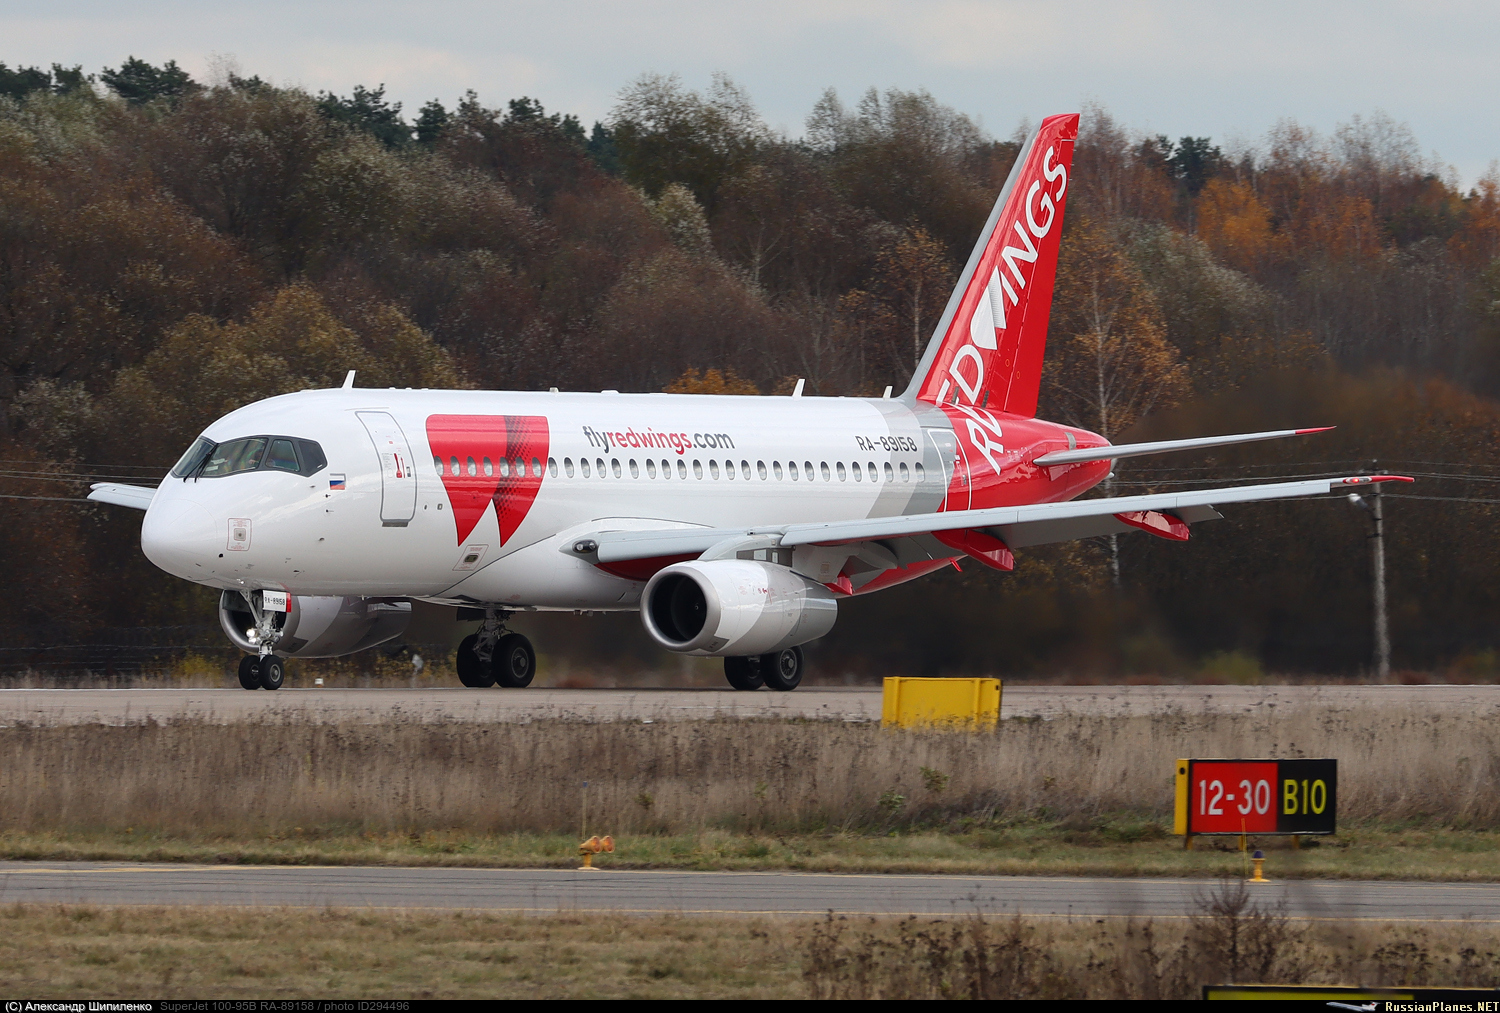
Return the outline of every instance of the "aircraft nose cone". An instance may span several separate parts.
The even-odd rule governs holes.
[[[224,543],[224,533],[206,509],[194,503],[166,500],[159,495],[142,521],[141,544],[144,554],[157,566],[168,573],[191,580],[200,578],[210,569]]]

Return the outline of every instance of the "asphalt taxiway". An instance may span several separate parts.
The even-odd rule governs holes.
[[[547,913],[575,911],[650,913],[816,916],[827,914],[952,916],[1018,914],[1072,918],[1127,917],[1188,917],[1217,885],[1213,880],[1176,879],[903,875],[844,875],[778,872],[583,871],[450,868],[251,866],[114,863],[0,862],[0,903],[270,907],[452,909]],[[1500,922],[1500,884],[1289,880],[1251,886],[1256,902],[1273,906],[1285,903],[1288,916],[1337,921],[1449,921]]]
[[[778,718],[871,722],[880,720],[881,692],[878,687],[806,687],[790,693],[737,692],[727,689],[589,689],[533,688],[522,690],[443,688],[399,689],[314,688],[248,692],[241,689],[0,689],[0,725],[18,721],[46,725],[164,721],[183,718],[225,722],[255,719],[330,721],[512,722],[556,718],[579,720],[660,720]],[[1500,715],[1500,686],[1405,685],[1247,686],[1159,685],[1137,686],[1067,686],[1015,684],[1003,688],[1002,716],[1051,718],[1071,714],[1123,717],[1169,714],[1245,713],[1267,715],[1305,708],[1336,710],[1397,705],[1414,713],[1462,712]]]

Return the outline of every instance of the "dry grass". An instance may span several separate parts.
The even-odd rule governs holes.
[[[927,828],[963,831],[1039,820],[1084,830],[1103,817],[1170,826],[1174,758],[1181,756],[1334,756],[1340,759],[1340,818],[1345,826],[1416,821],[1479,829],[1500,829],[1500,724],[1488,713],[1412,713],[1391,707],[1335,712],[1299,709],[1285,716],[1207,715],[1004,721],[998,734],[887,731],[871,725],[796,721],[421,723],[396,716],[384,724],[257,721],[225,725],[194,719],[120,726],[11,727],[0,729],[0,830],[24,832],[142,829],[175,834],[288,835],[297,827],[348,833],[570,834],[580,829],[586,778],[590,829],[625,834],[692,834],[708,828],[767,834],[841,831],[864,833]]]
[[[818,922],[788,919],[554,914],[536,917],[507,914],[14,905],[0,910],[0,991],[36,999],[77,999],[119,996],[204,999],[599,998],[1196,998],[1202,983],[1231,980],[1393,985],[1492,986],[1500,982],[1500,929],[1491,924],[1298,923],[1236,901],[1231,888],[1218,890],[1190,919],[1151,921],[836,919]]]
[[[1495,924],[1436,923],[1406,924],[1295,922],[1276,909],[1258,908],[1243,883],[1234,880],[1207,894],[1187,918],[1167,921],[1007,919],[921,920],[912,917],[897,923],[829,918],[809,931],[802,974],[813,999],[1104,999],[1195,1000],[1206,983],[1297,983],[1329,985],[1463,987],[1491,988],[1500,983],[1500,930]]]
[[[15,905],[0,911],[0,992],[37,999],[122,997],[283,999],[470,998],[784,998],[801,996],[795,936],[788,925],[729,918],[630,917],[606,914],[529,917],[507,914],[226,909],[222,908],[112,908]]]

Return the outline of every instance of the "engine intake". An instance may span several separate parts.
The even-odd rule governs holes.
[[[402,636],[411,620],[411,602],[335,596],[291,596],[287,613],[272,613],[281,636],[274,648],[275,655],[286,657],[317,658],[345,656]],[[257,625],[250,608],[239,592],[225,590],[222,595],[218,612],[221,626],[229,639],[245,652],[258,653],[259,647],[248,634]],[[252,592],[258,604],[260,592]]]
[[[837,601],[827,588],[780,565],[754,560],[723,559],[677,563],[660,570],[648,583],[643,594],[642,623],[653,639],[670,651],[697,656],[736,656],[766,654],[805,643],[829,633],[837,618]]]

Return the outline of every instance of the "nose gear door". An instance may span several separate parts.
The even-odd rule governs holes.
[[[389,413],[376,411],[361,411],[356,413],[370,435],[380,460],[382,485],[381,519],[384,526],[405,526],[414,518],[417,495],[417,485],[413,460],[407,439],[394,418]]]

